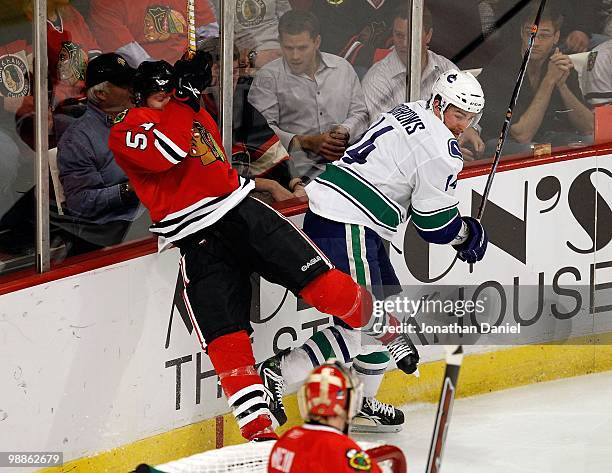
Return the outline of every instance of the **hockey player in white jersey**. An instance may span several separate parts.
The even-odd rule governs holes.
[[[328,164],[325,171],[306,187],[309,200],[309,209],[304,218],[304,230],[339,269],[352,275],[358,283],[372,287],[377,298],[386,298],[393,294],[399,283],[381,239],[391,240],[402,222],[410,218],[422,238],[431,243],[453,245],[462,261],[473,264],[481,260],[486,250],[487,238],[485,230],[476,219],[459,215],[455,193],[458,173],[463,169],[463,159],[457,139],[484,108],[484,96],[478,81],[469,73],[450,70],[438,77],[429,100],[401,104],[379,117],[358,142],[347,149],[341,160]],[[284,419],[282,396],[285,382],[291,384],[301,381],[313,367],[331,356],[349,363],[361,350],[362,338],[359,332],[338,323],[316,334],[301,347],[266,360],[259,368],[264,382],[272,392],[271,410],[280,421]],[[352,367],[364,384],[365,402],[354,423],[361,431],[396,431],[403,420],[402,412],[373,398],[380,384],[386,366],[363,366],[356,361]],[[399,337],[387,347],[402,372],[410,373],[416,370],[419,358],[417,349],[403,337]],[[380,372],[372,376],[374,367]]]

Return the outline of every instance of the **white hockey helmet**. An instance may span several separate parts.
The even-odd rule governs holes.
[[[478,114],[483,110],[485,102],[483,91],[477,79],[471,74],[467,72],[452,69],[440,75],[434,84],[432,89],[432,93],[428,104],[429,108],[433,108],[434,99],[439,96],[440,102],[441,114],[443,115],[449,105],[453,105],[465,111]]]

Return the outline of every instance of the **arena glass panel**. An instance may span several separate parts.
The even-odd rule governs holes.
[[[392,53],[399,66],[399,102],[405,101],[405,66],[402,74],[400,61],[393,49],[392,29],[393,17],[398,8],[408,11],[408,1],[360,2],[313,0],[236,2],[235,43],[240,58],[241,72],[236,88],[234,113],[234,164],[258,179],[257,193],[269,203],[305,196],[303,186],[323,172],[327,163],[340,159],[348,146],[358,140],[372,122],[363,88],[363,79],[373,64]],[[257,125],[247,134],[244,129],[245,117],[251,117]],[[405,40],[400,53],[404,58],[408,55]]]
[[[33,28],[31,18],[19,7],[4,2],[0,18],[0,105],[0,147],[2,154],[0,161],[0,273],[6,273],[35,265],[36,207],[35,200],[34,107],[32,37]]]
[[[133,106],[130,85],[117,79],[116,64],[106,64],[109,71],[89,82],[85,81],[88,64],[101,54],[116,53],[134,70],[144,61],[163,60],[173,64],[187,51],[187,28],[189,17],[185,0],[173,0],[161,6],[145,0],[126,3],[115,0],[67,1],[49,0],[48,5],[49,80],[53,123],[53,142],[57,146],[55,178],[52,182],[56,195],[61,194],[57,207],[51,206],[50,216],[52,244],[62,248],[55,261],[151,237],[148,228],[151,222],[148,211],[140,203],[125,174],[115,161],[107,145],[110,126],[119,112]],[[219,32],[215,12],[209,2],[195,2],[195,25],[198,39]],[[52,239],[57,233],[58,241]]]
[[[596,61],[597,50],[605,46],[608,38],[605,28],[610,13],[602,1],[587,1],[587,5],[566,0],[549,0],[546,5],[514,111],[511,124],[502,155],[550,155],[551,149],[580,148],[593,144],[594,117],[593,70],[597,62],[601,68],[604,61]],[[434,27],[430,50],[449,58],[452,62],[476,75],[484,90],[486,105],[480,122],[480,142],[469,140],[464,146],[472,152],[464,153],[466,162],[481,159],[490,159],[494,153],[518,75],[540,0],[510,0],[453,2],[449,0],[430,0],[428,3],[434,17]]]

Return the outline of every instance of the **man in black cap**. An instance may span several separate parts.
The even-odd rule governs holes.
[[[130,87],[135,70],[120,56],[114,53],[107,53],[92,59],[86,69],[87,111],[67,129],[58,145],[58,161],[59,175],[65,196],[65,210],[76,222],[71,232],[77,236],[69,254],[75,254],[120,243],[129,229],[131,223],[144,212],[126,176],[116,163],[108,145],[110,128],[116,115],[131,106]],[[141,234],[146,235],[146,225]]]

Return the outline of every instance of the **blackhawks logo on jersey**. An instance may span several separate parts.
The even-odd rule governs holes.
[[[266,4],[261,0],[238,0],[236,3],[236,18],[243,27],[251,27],[259,25],[263,20],[266,14]]]
[[[80,46],[70,41],[65,41],[62,44],[58,60],[57,67],[58,77],[60,81],[73,85],[85,79],[85,72],[88,60],[86,53]]]
[[[24,52],[12,54],[0,56],[0,96],[11,97],[21,97],[29,95],[30,91],[30,83],[26,57]]]
[[[198,122],[194,121],[192,132],[192,140],[190,154],[191,157],[199,158],[204,166],[211,164],[217,161],[225,162],[225,158],[224,153],[210,133]]]
[[[185,18],[180,12],[173,10],[169,7],[165,6],[151,6],[148,9],[144,19],[144,34],[146,42],[164,41],[168,40],[172,34],[184,34],[187,30],[187,24]]]
[[[346,454],[348,461],[349,467],[357,471],[371,471],[372,462],[369,456],[366,452],[354,449],[348,449]]]

